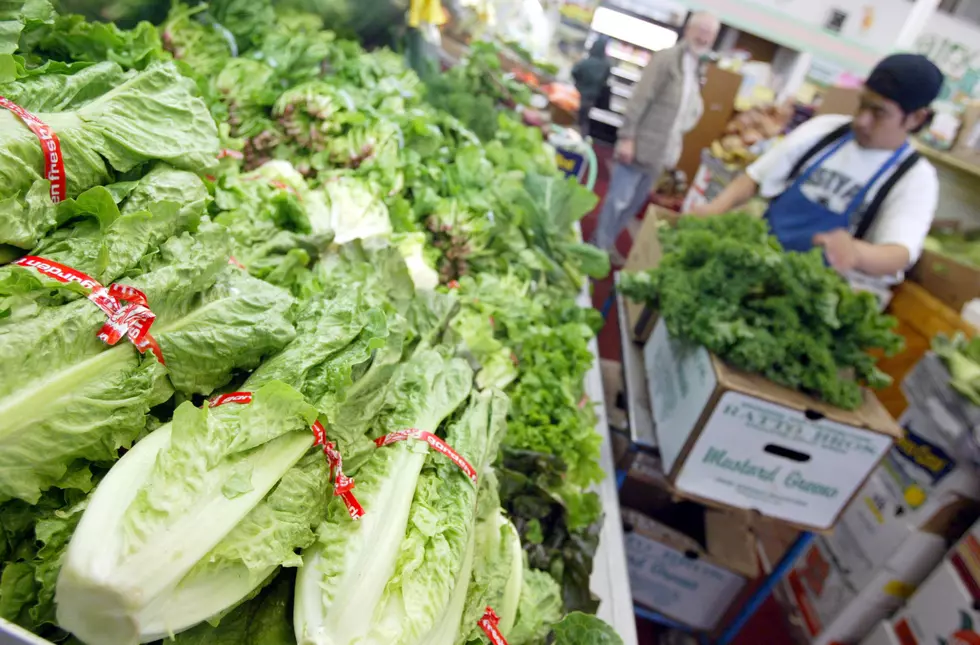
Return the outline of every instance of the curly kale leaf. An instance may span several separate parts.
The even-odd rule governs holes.
[[[664,229],[661,234],[664,256],[658,268],[634,274],[624,274],[619,287],[625,295],[660,312],[671,333],[702,345],[737,368],[759,373],[776,382],[813,395],[841,408],[855,409],[864,401],[860,386],[885,387],[891,379],[876,368],[871,349],[891,356],[903,349],[903,339],[893,332],[897,321],[879,313],[874,295],[854,292],[841,276],[825,265],[820,250],[803,253],[784,252],[762,220],[741,213],[706,219],[683,218],[676,229]]]

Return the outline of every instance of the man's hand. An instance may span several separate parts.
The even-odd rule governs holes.
[[[708,217],[722,214],[714,204],[714,202],[709,202],[704,204],[698,205],[683,213],[685,215],[689,215],[697,217]]]
[[[614,151],[614,157],[616,161],[625,164],[632,164],[635,158],[635,142],[631,139],[622,139],[617,142]]]
[[[829,232],[817,234],[813,238],[813,245],[823,247],[829,264],[838,272],[845,273],[859,268],[860,262],[860,244],[846,229],[836,229]]]

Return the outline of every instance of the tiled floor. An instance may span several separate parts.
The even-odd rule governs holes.
[[[768,599],[739,635],[733,645],[792,645],[792,640],[787,629],[783,612],[774,600]],[[612,305],[607,316],[605,326],[599,336],[599,347],[601,359],[621,361],[621,349],[616,308]],[[594,147],[600,163],[595,190],[600,197],[604,196],[608,185],[612,148],[600,143]],[[612,277],[593,282],[593,306],[602,310],[612,291]],[[640,645],[657,645],[658,628],[653,624],[637,619],[637,628]],[[639,228],[639,220],[635,220],[617,240],[617,248],[624,256],[628,255],[633,236]],[[601,206],[601,201],[596,210],[581,222],[584,239],[589,240],[595,227],[597,214]]]

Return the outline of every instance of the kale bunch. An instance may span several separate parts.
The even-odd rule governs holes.
[[[663,229],[660,234],[664,255],[658,268],[622,277],[621,290],[625,295],[658,311],[671,334],[702,345],[735,367],[761,374],[773,381],[804,392],[844,409],[856,409],[863,401],[860,385],[878,388],[889,386],[891,378],[879,370],[869,349],[892,355],[904,349],[904,339],[893,332],[897,320],[880,313],[874,295],[855,292],[837,272],[826,266],[819,248],[806,253],[785,252],[762,220],[746,214],[732,214],[706,219],[682,218],[676,229]]]

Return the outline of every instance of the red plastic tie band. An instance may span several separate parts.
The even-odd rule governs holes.
[[[431,432],[410,428],[385,435],[375,440],[376,446],[381,447],[409,439],[414,439],[423,441],[436,451],[450,459],[473,483],[477,483],[478,476],[474,467],[464,458],[443,440]]]
[[[124,336],[128,338],[141,353],[151,351],[163,365],[164,361],[161,349],[149,332],[156,315],[149,309],[147,297],[142,291],[127,285],[113,284],[106,288],[93,278],[66,265],[37,256],[26,256],[16,261],[14,265],[31,268],[46,276],[64,284],[76,283],[89,291],[87,298],[104,312],[108,319],[97,333],[97,337],[108,345],[116,345]]]
[[[491,607],[487,606],[483,616],[478,622],[479,626],[484,632],[493,645],[507,645],[507,642],[499,630],[499,618]]]
[[[0,95],[0,107],[7,109],[17,115],[39,140],[44,158],[44,176],[50,183],[50,198],[53,203],[58,203],[66,198],[66,178],[60,141],[56,133],[36,116]]]
[[[225,148],[220,150],[217,156],[218,159],[231,158],[236,160],[240,160],[244,158],[244,154],[242,152],[231,149]]]
[[[323,425],[317,420],[312,424],[311,429],[314,434],[314,446],[322,446],[327,460],[331,467],[331,477],[334,481],[334,495],[341,497],[352,520],[360,520],[364,514],[364,510],[352,492],[354,485],[354,479],[344,475],[342,467],[342,458],[334,443],[326,441],[326,431]],[[232,392],[213,397],[210,401],[210,407],[217,407],[224,404],[233,403],[245,405],[252,403],[253,396],[251,392]]]

